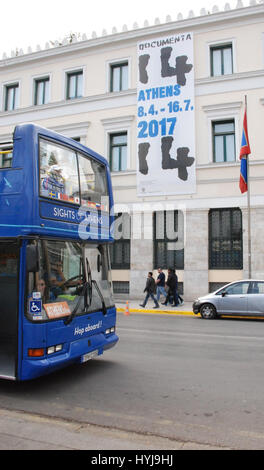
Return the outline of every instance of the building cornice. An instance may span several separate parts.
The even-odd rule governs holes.
[[[208,77],[200,78],[195,80],[195,92],[196,96],[203,96],[213,94],[223,93],[227,93],[244,90],[259,89],[264,89],[264,69],[254,71],[229,74],[218,77]]]
[[[32,106],[10,111],[5,111],[0,113],[0,126],[15,125],[22,122],[27,122],[36,121],[58,117],[72,116],[73,115],[86,113],[90,111],[98,111],[107,109],[127,107],[136,104],[136,90],[132,89],[124,92],[114,93],[107,93],[100,95],[89,96],[73,100],[64,100],[40,106]]]
[[[132,106],[136,106],[137,102],[137,89],[130,89],[125,91],[113,93],[108,92],[103,94],[83,97],[75,100],[64,100],[56,102],[52,102],[41,106],[32,106],[16,109],[18,110],[0,112],[0,126],[16,125],[22,121],[25,122],[48,119],[55,117],[86,113],[92,111],[98,111],[108,109],[112,109]],[[195,80],[195,96],[200,96],[220,93],[224,93],[236,91],[255,89],[264,89],[264,69],[258,71],[239,73],[216,78],[212,77],[207,77]],[[242,102],[237,102],[233,103],[224,103],[219,105],[221,109],[241,107]],[[205,112],[210,114],[211,110],[215,110],[216,105],[203,106]],[[260,97],[260,103],[264,106],[264,99]],[[103,124],[108,124],[107,119]]]
[[[44,50],[40,50],[38,45],[38,51],[25,54],[21,50],[16,57],[6,58],[0,61],[0,68],[16,66],[29,62],[43,60],[53,57],[70,54],[75,54],[81,52],[95,49],[101,47],[111,47],[115,44],[120,47],[120,43],[140,41],[144,37],[144,41],[150,37],[164,34],[182,32],[188,30],[195,31],[205,27],[207,28],[222,24],[226,27],[227,22],[245,21],[246,17],[251,22],[259,22],[264,20],[261,16],[264,12],[264,4],[260,3],[255,5],[247,7],[239,7],[233,10],[220,11],[209,14],[204,10],[204,14],[200,16],[195,17],[190,13],[188,18],[175,21],[169,21],[163,24],[157,24],[141,28],[136,27],[135,29],[109,35],[105,35],[101,37],[72,42],[71,44],[63,44],[56,47],[51,47]]]

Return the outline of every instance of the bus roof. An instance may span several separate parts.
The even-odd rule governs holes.
[[[51,139],[59,143],[63,143],[71,147],[74,146],[75,149],[79,151],[89,155],[103,164],[108,166],[108,161],[102,156],[93,150],[85,146],[79,142],[73,139],[58,133],[57,132],[40,126],[33,123],[24,123],[16,126],[14,130],[13,136],[13,140],[23,137],[24,138],[30,138],[34,136],[43,136]]]

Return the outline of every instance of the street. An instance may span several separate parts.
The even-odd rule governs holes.
[[[108,433],[131,433],[131,448],[143,448],[132,435],[141,436],[147,442],[156,442],[157,448],[161,447],[161,439],[165,439],[163,448],[178,449],[178,443],[193,443],[193,448],[200,445],[233,449],[264,449],[264,403],[263,399],[264,379],[263,369],[264,345],[264,320],[221,319],[212,321],[203,320],[199,317],[143,314],[132,314],[128,316],[118,313],[117,330],[120,340],[117,346],[101,357],[79,366],[71,366],[64,370],[31,382],[20,383],[0,381],[0,401],[2,410],[16,410],[47,418],[69,420],[84,426],[88,424],[97,427],[97,435],[107,429]],[[129,434],[126,438],[126,447],[122,447],[122,438],[119,442],[121,448],[129,448]],[[0,434],[4,431],[0,415]]]

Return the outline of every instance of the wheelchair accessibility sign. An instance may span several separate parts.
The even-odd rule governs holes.
[[[42,301],[40,300],[31,300],[29,306],[30,314],[34,315],[38,315],[41,314],[42,310]]]

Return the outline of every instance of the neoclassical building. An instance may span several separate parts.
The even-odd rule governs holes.
[[[172,267],[176,269],[185,299],[190,300],[229,281],[246,278],[249,271],[248,218],[247,194],[239,191],[240,161],[239,156],[246,96],[248,127],[251,150],[250,161],[251,276],[264,279],[264,154],[263,135],[264,107],[264,1],[251,0],[247,7],[239,0],[236,9],[231,9],[228,2],[222,12],[216,6],[210,11],[203,9],[197,17],[191,12],[185,19],[180,13],[176,19],[167,17],[164,24],[158,18],[152,26],[146,21],[130,30],[125,26],[119,33],[114,27],[111,34],[67,38],[43,49],[13,52],[10,56],[5,53],[0,63],[0,140],[2,149],[9,149],[14,127],[21,122],[33,122],[78,140],[107,158],[111,168],[115,202],[116,225],[115,230],[116,241],[111,248],[114,292],[125,298],[141,298],[147,272]],[[0,157],[0,168],[11,165],[7,153]]]

